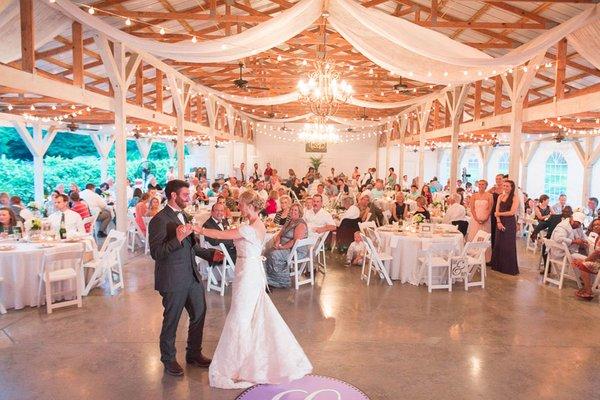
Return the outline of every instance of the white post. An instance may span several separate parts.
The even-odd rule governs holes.
[[[148,156],[152,146],[153,142],[154,141],[150,138],[140,138],[135,141],[138,149],[140,153],[142,161],[146,161],[148,160]]]
[[[423,186],[425,182],[425,173],[424,169],[425,153],[425,147],[426,141],[425,136],[431,110],[432,101],[431,100],[420,106],[421,110],[417,113],[419,126],[419,187]]]
[[[405,171],[404,165],[405,163],[405,142],[406,130],[408,122],[407,118],[402,118],[400,122],[400,144],[399,148],[398,173],[400,183],[402,184]]]
[[[600,143],[595,146],[594,138],[589,137],[584,139],[584,146],[579,142],[572,142],[573,147],[581,162],[582,163],[583,171],[582,204],[586,205],[587,200],[590,196],[591,190],[591,180],[593,168],[600,157]]]
[[[100,182],[106,182],[108,175],[108,157],[115,140],[113,135],[108,133],[101,134],[97,133],[91,133],[90,136],[100,156]]]
[[[210,94],[205,98],[205,105],[208,117],[209,124],[210,128],[210,142],[209,155],[208,178],[214,182],[216,175],[216,147],[216,118],[218,109],[215,97]]]
[[[520,185],[523,191],[527,191],[528,166],[536,152],[541,142],[528,142],[523,145],[522,163],[521,176],[521,183]]]
[[[184,118],[184,112],[177,112],[177,140],[176,145],[177,163],[178,179],[184,179],[185,171],[185,141]]]
[[[450,185],[450,192],[454,194],[457,188],[458,170],[460,159],[459,143],[458,142],[460,130],[461,117],[464,107],[464,103],[467,97],[469,86],[468,84],[463,86],[455,87],[453,90],[446,92],[446,109],[450,111],[452,129],[451,142]]]

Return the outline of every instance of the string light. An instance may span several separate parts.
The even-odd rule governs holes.
[[[90,6],[88,10],[89,14],[93,15],[95,14],[95,10],[93,6]]]

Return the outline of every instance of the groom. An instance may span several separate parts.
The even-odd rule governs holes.
[[[159,291],[164,309],[160,343],[161,358],[166,373],[176,376],[183,376],[183,370],[176,359],[175,342],[177,327],[184,307],[189,315],[189,323],[186,356],[186,364],[207,368],[210,364],[211,360],[203,356],[201,351],[206,305],[202,280],[197,268],[195,256],[199,256],[212,264],[223,260],[223,254],[217,250],[201,248],[197,243],[188,217],[183,211],[190,201],[189,183],[181,180],[171,180],[166,184],[165,193],[169,203],[149,222],[148,233],[151,257],[155,260],[155,289]]]

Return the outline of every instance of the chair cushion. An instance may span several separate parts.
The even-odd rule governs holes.
[[[72,268],[64,268],[66,269],[62,269],[51,271],[49,274],[49,278],[50,282],[60,281],[62,280],[71,279],[76,277],[76,273],[74,269]]]

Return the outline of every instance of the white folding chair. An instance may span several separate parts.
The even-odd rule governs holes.
[[[222,297],[224,295],[226,286],[229,284],[227,275],[229,270],[231,274],[235,274],[235,265],[228,251],[222,242],[220,243],[218,248],[222,251],[224,256],[222,264],[213,266],[209,263],[207,270],[208,271],[207,286],[207,293],[212,289],[218,291]],[[220,281],[216,275],[215,272],[219,273]]]
[[[531,251],[534,256],[537,252],[538,248],[542,247],[541,246],[540,243],[545,236],[546,235],[542,232],[539,233],[538,238],[535,242],[531,240],[532,230],[528,230],[526,236],[526,251]]]
[[[151,217],[143,217],[143,219],[146,230],[144,241],[144,254],[148,254],[150,253],[149,240],[149,231],[148,227],[151,219],[153,218]]]
[[[142,233],[133,215],[129,213],[129,224],[127,232],[127,247],[129,251],[134,252],[137,244],[138,239],[145,247],[146,237],[147,236]]]
[[[6,314],[7,312],[7,311],[4,305],[1,301],[2,296],[1,295],[2,292],[0,290],[0,314]],[[2,277],[0,277],[0,283],[1,285],[4,281],[4,278]]]
[[[467,269],[465,272],[464,278],[465,290],[468,290],[469,287],[478,286],[485,288],[486,267],[486,259],[485,255],[486,251],[492,244],[488,241],[482,241],[480,242],[467,242],[463,249],[462,256],[467,262]],[[477,281],[473,280],[478,270],[481,278]]]
[[[42,268],[38,278],[40,278],[38,290],[38,306],[41,306],[41,298],[42,286],[45,285],[45,292],[47,313],[51,314],[53,309],[74,305],[82,308],[82,291],[83,285],[82,278],[83,250],[78,251],[72,251],[57,253],[45,254],[43,259]],[[66,281],[74,281],[76,288],[76,298],[73,300],[52,303],[52,298],[54,294],[61,294],[67,291],[60,291],[52,292],[52,284]],[[66,262],[72,264],[65,267]],[[55,264],[59,264],[57,269]]]
[[[330,232],[326,231],[318,235],[314,249],[314,254],[316,258],[317,267],[321,273],[326,274],[327,270],[326,260],[325,243],[328,236]]]
[[[374,221],[367,221],[365,222],[360,222],[358,223],[359,229],[362,234],[366,234],[366,229],[370,228],[374,230],[378,227]]]
[[[388,285],[392,286],[393,284],[389,276],[387,269],[384,264],[384,262],[393,260],[391,255],[385,253],[381,253],[373,243],[371,239],[366,235],[361,233],[361,239],[365,242],[366,252],[363,262],[361,272],[361,280],[366,280],[367,286],[370,286],[370,278],[373,271],[379,274],[381,279],[385,279]]]
[[[575,281],[580,288],[581,284],[572,266],[572,258],[569,250],[566,244],[557,242],[551,239],[544,239],[547,253],[543,282],[545,284],[546,282],[557,285],[559,289],[562,289],[563,283],[565,278]],[[557,278],[552,278],[548,275],[553,275]]]
[[[301,285],[308,283],[314,286],[314,253],[317,238],[312,236],[304,239],[297,240],[294,244],[287,259],[287,264],[290,270],[290,276],[295,278],[295,289],[298,290]],[[299,255],[299,249],[305,248],[307,246],[309,250],[307,255],[303,257]],[[303,273],[308,270],[309,274],[309,278],[303,278]]]
[[[455,247],[453,243],[432,243],[430,247],[421,251],[419,259],[422,268],[427,268],[427,280],[428,292],[432,292],[433,289],[448,289],[448,291],[452,291],[452,280],[451,261],[455,251]],[[438,279],[439,283],[434,284],[434,278]]]
[[[91,261],[83,264],[83,268],[93,269],[93,273],[83,290],[83,295],[87,296],[92,289],[100,285],[107,279],[111,295],[115,294],[117,289],[124,289],[124,282],[121,259],[120,255],[126,239],[125,234],[116,230],[111,230],[108,235],[101,249]]]
[[[478,243],[481,242],[487,242],[491,240],[491,233],[483,231],[484,230],[478,230],[472,240],[472,242]]]

